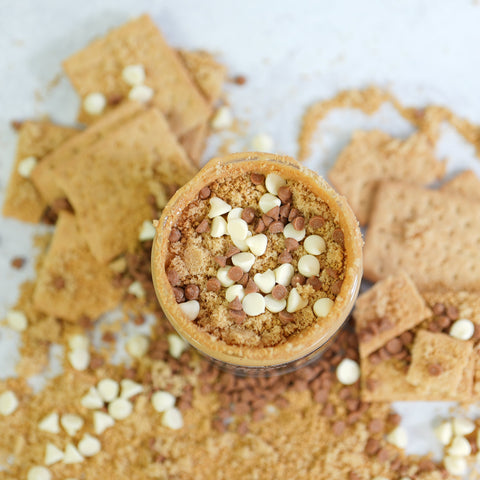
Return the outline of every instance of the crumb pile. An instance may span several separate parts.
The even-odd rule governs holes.
[[[404,454],[409,439],[399,417],[388,405],[407,391],[413,399],[454,398],[469,403],[478,393],[478,291],[452,292],[465,283],[461,275],[445,290],[426,292],[413,271],[388,273],[384,264],[378,284],[358,300],[354,324],[345,329],[317,363],[280,377],[240,378],[218,370],[197,355],[173,332],[157,304],[151,280],[150,258],[155,219],[176,188],[193,176],[210,126],[210,113],[220,94],[226,70],[205,52],[174,52],[148,16],[143,16],[111,32],[65,62],[64,67],[83,103],[78,117],[89,127],[81,131],[44,121],[14,123],[19,130],[17,156],[3,206],[3,214],[24,221],[57,223],[54,232],[37,238],[36,278],[23,284],[16,306],[8,311],[4,324],[22,335],[21,359],[16,367],[18,376],[0,382],[0,479],[48,480],[105,477],[122,479],[141,478],[211,479],[216,478],[300,478],[366,480],[438,480],[464,474],[477,455],[479,424],[459,416],[442,420],[434,431],[445,452],[443,463]],[[423,110],[405,109],[413,123],[433,139],[440,119],[448,118],[478,149],[478,129],[437,106]],[[310,111],[310,118],[320,118],[330,107],[353,106],[372,112],[387,96],[374,89],[363,92],[344,92],[335,99]],[[447,250],[440,242],[423,242],[422,236],[433,223],[427,213],[413,225],[404,222],[383,226],[420,248]],[[478,178],[464,174],[440,189],[446,203],[459,196],[475,210]],[[61,344],[63,372],[34,394],[27,380],[46,369],[51,344]],[[153,315],[152,332],[130,334],[125,346],[131,360],[126,364],[112,365],[112,356],[125,326],[140,327]],[[196,204],[195,231],[203,222],[212,193],[238,207],[245,203],[229,197],[220,181]],[[336,229],[326,211],[303,210],[306,227],[318,215],[326,222],[316,225],[328,245],[338,243],[332,236]],[[268,230],[277,220],[285,228],[279,208],[278,219],[256,213],[251,228],[264,224],[263,235],[277,235],[280,254],[287,250],[283,236]],[[120,303],[124,316],[115,323],[96,323],[100,315]],[[213,129],[232,123],[227,110],[220,108],[211,120]],[[335,281],[323,278],[315,295],[333,298]],[[228,257],[226,238],[219,241],[216,257]],[[31,259],[11,258],[12,269],[20,269]],[[375,173],[379,183],[394,170],[389,167]],[[288,185],[293,197],[305,195],[300,185]],[[287,252],[293,265],[305,246]],[[458,210],[465,230],[473,218]],[[179,296],[194,297],[197,289],[185,287]],[[418,275],[429,275],[428,265],[419,264]],[[382,143],[374,157],[385,163]],[[380,200],[372,198],[371,223]],[[180,225],[176,248],[186,236]],[[370,197],[382,188],[361,189]],[[209,232],[196,232],[211,242],[212,224]],[[469,282],[476,285],[475,269],[470,270]],[[432,161],[424,149],[421,158]]]
[[[286,342],[289,338],[327,316],[342,286],[345,267],[344,235],[335,214],[325,202],[316,200],[308,189],[298,181],[287,180],[275,173],[263,174],[256,172],[237,177],[217,180],[201,189],[197,199],[186,207],[172,230],[165,268],[177,302],[189,319],[193,321],[202,329],[229,344],[254,347],[270,347]]]

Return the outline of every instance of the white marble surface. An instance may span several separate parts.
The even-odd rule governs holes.
[[[79,101],[64,76],[55,88],[47,88],[48,83],[61,72],[60,61],[108,29],[144,12],[149,12],[173,45],[185,48],[202,48],[216,53],[233,74],[244,74],[248,79],[246,86],[228,86],[228,97],[237,118],[248,122],[245,134],[236,144],[238,149],[247,149],[251,136],[262,131],[273,136],[277,152],[296,155],[299,121],[307,106],[316,100],[331,96],[340,89],[362,87],[373,84],[389,89],[404,103],[420,106],[430,103],[444,104],[467,118],[480,124],[480,96],[478,92],[480,76],[480,3],[470,0],[403,0],[371,0],[364,2],[353,0],[273,0],[213,0],[201,2],[197,0],[86,0],[79,2],[60,0],[0,0],[0,202],[3,196],[14,156],[15,136],[9,125],[10,120],[49,115],[58,122],[73,124]],[[407,136],[413,129],[388,106],[370,118],[357,112],[334,112],[319,127],[315,152],[307,164],[324,174],[355,128],[380,128],[399,136]],[[16,301],[19,283],[32,274],[33,249],[30,236],[40,228],[0,218],[0,316]],[[398,405],[410,434],[409,451],[421,453],[438,448],[431,432],[432,421],[437,415],[446,413],[448,404],[403,403]],[[472,146],[466,145],[451,129],[447,128],[438,146],[438,155],[449,157],[449,173],[469,165],[480,174],[480,162],[474,158]],[[18,356],[17,347],[18,335],[0,326],[0,377],[12,376]],[[16,254],[30,259],[27,269],[20,271],[11,270],[8,260]],[[217,140],[213,139],[208,152],[213,153]]]

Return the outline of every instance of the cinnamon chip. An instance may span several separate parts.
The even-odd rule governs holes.
[[[313,216],[309,221],[309,226],[313,228],[314,229],[319,229],[323,227],[325,223],[325,219],[323,217],[319,216]]]
[[[247,224],[251,224],[255,218],[255,210],[251,207],[246,207],[242,212],[241,217]]]
[[[286,203],[290,201],[292,197],[292,193],[289,187],[287,186],[281,186],[278,190],[277,195],[283,203]]]
[[[265,176],[263,174],[253,173],[250,175],[250,179],[254,185],[259,185],[263,184],[265,180]]]
[[[172,229],[169,236],[169,241],[173,243],[178,241],[181,239],[182,235],[179,229],[175,228],[172,228]]]
[[[284,228],[284,224],[280,221],[275,221],[269,225],[268,231],[273,234],[281,233],[282,232]]]
[[[272,295],[275,299],[280,300],[286,297],[287,295],[287,290],[285,286],[279,284],[275,286],[272,291]]]
[[[199,193],[199,198],[203,200],[205,200],[209,198],[211,194],[211,191],[209,187],[207,186],[206,186],[202,188]]]
[[[292,255],[286,250],[285,250],[279,255],[278,260],[278,261],[280,264],[291,263],[292,261]]]
[[[208,291],[217,292],[220,290],[221,286],[221,285],[220,281],[216,278],[211,278],[207,281],[206,286],[206,287]]]
[[[196,230],[197,233],[204,233],[208,231],[209,231],[210,225],[209,227],[209,223],[207,219],[203,219],[197,227]]]
[[[304,229],[305,225],[305,220],[303,216],[299,215],[293,219],[292,224],[295,230],[300,231]]]
[[[199,296],[200,290],[198,286],[193,284],[192,284],[185,286],[185,297],[189,300],[196,300]]]
[[[232,280],[235,282],[239,281],[242,277],[243,276],[243,272],[242,268],[238,266],[233,266],[228,272],[227,276]]]

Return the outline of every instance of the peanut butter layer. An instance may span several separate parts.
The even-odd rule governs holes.
[[[345,253],[342,231],[334,214],[325,203],[316,199],[308,189],[298,181],[287,180],[274,196],[280,204],[264,214],[260,207],[268,193],[263,174],[243,174],[237,177],[217,180],[201,190],[197,200],[188,205],[172,232],[166,264],[166,271],[178,303],[199,302],[199,313],[192,320],[202,329],[230,345],[257,347],[268,347],[280,344],[314,324],[318,319],[313,307],[319,299],[329,299],[333,302],[340,290],[344,277]],[[254,247],[238,248],[228,233],[216,238],[219,223],[226,221],[229,230],[236,208],[243,208],[242,212],[236,211],[248,225],[249,239],[264,234],[267,240],[265,252],[254,256],[254,263],[247,272],[236,266],[236,254],[254,251]],[[251,293],[278,300],[273,312],[267,307],[258,314],[249,314],[249,303],[246,296]],[[324,240],[324,251],[316,255],[311,255],[312,248],[304,241],[312,235],[317,235]],[[211,219],[212,206],[211,199],[222,199],[232,210]],[[283,282],[277,275],[273,288],[267,287],[269,271],[275,273],[279,266],[290,271],[290,278]],[[319,265],[318,273],[307,277],[302,263],[306,257],[316,257]],[[224,284],[218,272],[222,269],[228,269],[227,283],[244,287],[237,298]],[[299,239],[304,229],[304,238],[297,240],[285,237],[289,230]],[[297,305],[294,298],[298,292]]]

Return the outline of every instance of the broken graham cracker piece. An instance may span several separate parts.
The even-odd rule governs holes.
[[[445,162],[438,162],[435,157],[435,146],[426,135],[420,132],[415,133],[404,140],[397,139],[381,131],[355,131],[351,141],[342,151],[328,174],[329,180],[339,193],[346,196],[360,223],[364,225],[368,222],[375,192],[379,181],[385,179],[397,179],[425,185],[429,184],[443,177],[445,170]]]
[[[89,46],[73,55],[63,62],[63,66],[74,87],[83,100],[88,94],[96,92],[102,93],[107,100],[106,109],[113,108],[115,104],[128,96],[131,87],[122,78],[123,68],[133,65],[140,65],[144,67],[146,76],[144,84],[154,90],[151,104],[157,107],[166,117],[174,133],[179,136],[207,121],[210,114],[210,108],[191,78],[176,52],[169,47],[156,25],[148,15],[144,15],[112,30],[107,35],[92,42]],[[78,120],[87,123],[95,121],[97,117],[89,114],[82,108]],[[107,103],[114,99],[113,105]]]
[[[44,156],[55,149],[68,139],[76,134],[79,130],[56,125],[48,121],[26,121],[20,127],[15,161],[6,192],[3,208],[3,215],[27,222],[35,223],[39,222],[45,209],[46,204],[32,182],[29,172],[23,172],[27,177],[21,175],[18,169],[22,170],[21,164],[31,156],[31,169],[40,163]]]
[[[458,174],[454,178],[443,184],[440,190],[444,192],[453,193],[457,193],[466,197],[472,200],[480,201],[480,180],[475,173],[471,170],[467,170]]]
[[[32,172],[32,181],[48,204],[52,204],[55,199],[63,197],[65,194],[57,184],[55,173],[57,169],[60,165],[90,146],[106,137],[110,133],[140,113],[145,111],[145,106],[133,101],[123,103],[119,107],[103,116],[94,124],[82,132],[70,138],[59,147],[49,154],[36,166]]]
[[[473,351],[473,342],[456,339],[443,333],[435,333],[424,330],[418,330],[412,349],[412,360],[406,378],[407,382],[415,386],[418,391],[439,400],[450,396],[451,392],[458,389],[464,371],[468,368]],[[469,380],[470,390],[473,382],[473,370]]]
[[[101,264],[94,258],[79,230],[76,219],[71,213],[61,212],[59,217],[51,245],[39,274],[33,298],[35,307],[44,313],[70,321],[76,321],[83,316],[95,319],[103,313],[114,308],[119,302],[123,293],[121,289],[114,287],[112,282],[113,272],[109,267]]]
[[[441,288],[472,291],[480,289],[480,217],[478,213],[480,207],[480,202],[474,202],[460,196],[432,190],[398,181],[385,181],[380,183],[375,199],[369,228],[366,235],[364,251],[364,275],[368,279],[375,282],[402,269],[408,273],[420,291]]]
[[[361,357],[366,357],[383,346],[390,340],[398,336],[405,331],[410,330],[432,314],[407,273],[401,272],[399,274],[390,276],[377,283],[370,289],[358,297],[353,314],[355,321],[355,326],[359,340],[359,349]]]
[[[80,229],[96,259],[104,264],[123,252],[132,251],[137,243],[141,225],[146,220],[150,220],[152,213],[149,198],[153,194],[159,207],[163,207],[172,190],[185,183],[197,172],[177,142],[166,121],[158,110],[150,109],[132,119],[78,155],[63,162],[57,173],[58,183],[67,196],[75,211]]]

